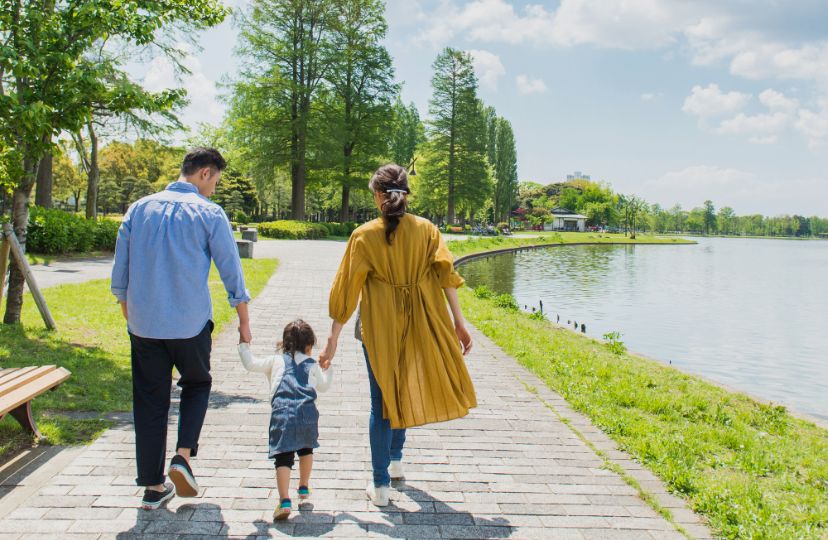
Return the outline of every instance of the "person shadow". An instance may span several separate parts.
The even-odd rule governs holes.
[[[238,534],[225,520],[220,506],[213,503],[202,503],[194,502],[184,504],[172,510],[164,506],[158,509],[149,511],[137,509],[136,524],[128,530],[119,533],[114,537],[118,540],[135,540],[153,538],[177,537],[182,534],[184,538],[229,538],[250,540],[269,535],[268,531],[280,528],[260,520],[253,521],[253,528],[244,526],[245,534]]]

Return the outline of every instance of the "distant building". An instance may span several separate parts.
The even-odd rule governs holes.
[[[555,230],[572,231],[578,231],[583,232],[585,229],[587,217],[572,211],[566,208],[559,206],[551,210],[551,214],[554,219],[551,227]]]
[[[590,175],[586,175],[582,174],[583,173],[579,171],[575,171],[573,175],[567,175],[567,181],[571,181],[583,179],[586,180],[590,180]]]

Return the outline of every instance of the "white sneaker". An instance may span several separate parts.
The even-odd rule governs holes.
[[[390,490],[389,486],[376,487],[370,482],[366,489],[366,492],[370,501],[376,506],[380,507],[384,507],[389,504]]]
[[[404,470],[403,465],[401,461],[391,461],[388,470],[389,474],[392,479],[398,479],[404,477]]]

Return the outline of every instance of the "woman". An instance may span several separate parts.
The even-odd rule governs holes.
[[[438,229],[429,221],[406,213],[409,190],[405,169],[391,163],[380,168],[368,183],[383,217],[356,228],[350,239],[330,294],[329,313],[334,322],[324,350],[319,358],[323,367],[334,357],[341,329],[360,303],[361,338],[363,342],[371,390],[371,410],[369,433],[372,454],[373,480],[366,489],[369,499],[377,506],[388,505],[391,479],[402,477],[402,451],[405,439],[405,428],[460,418],[477,405],[474,389],[463,359],[472,347],[471,338],[465,326],[456,289],[465,282],[454,270],[452,257]],[[454,321],[449,316],[445,299],[449,302]]]

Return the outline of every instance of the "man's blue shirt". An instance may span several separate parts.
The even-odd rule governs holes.
[[[212,258],[228,293],[231,308],[251,299],[244,282],[244,277],[234,235],[229,221],[221,207],[200,195],[195,185],[178,181],[169,184],[164,191],[141,199],[129,207],[119,231],[112,274],[111,291],[119,300],[127,303],[129,332],[141,337],[160,339],[181,339],[196,336],[213,316],[208,280]]]

